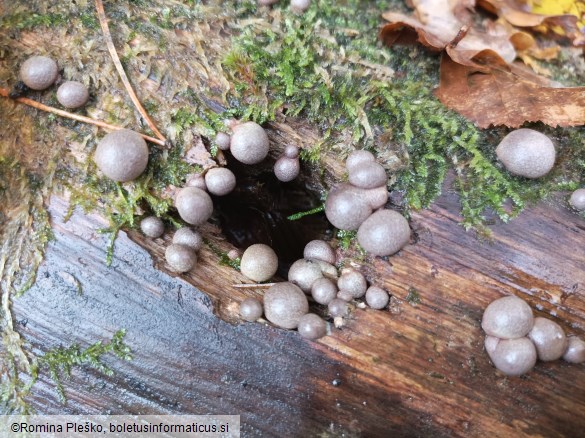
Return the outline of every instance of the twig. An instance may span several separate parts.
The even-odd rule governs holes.
[[[23,97],[19,97],[12,100],[16,101],[35,108],[44,111],[59,115],[60,116],[90,124],[109,130],[119,130],[124,128],[119,126],[113,125],[83,116],[75,114],[49,106],[43,104],[28,98]],[[144,139],[163,147],[166,147],[166,141],[139,133]],[[0,87],[0,96],[9,97],[9,90]]]
[[[232,286],[236,288],[268,288],[276,284],[277,283],[263,283],[261,284],[233,284]]]
[[[470,25],[465,25],[460,28],[460,29],[455,37],[449,44],[450,48],[455,48],[464,37],[466,36],[470,29]]]
[[[161,141],[166,142],[166,138],[159,131],[138,99],[130,83],[117,54],[109,28],[102,0],[95,0],[98,18],[102,29],[104,38],[116,69],[133,103],[144,119],[150,128]]]

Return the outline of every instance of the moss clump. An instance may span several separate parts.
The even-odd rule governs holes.
[[[88,347],[82,350],[79,345],[73,345],[67,348],[59,347],[48,351],[38,359],[38,369],[46,368],[55,383],[59,397],[64,404],[66,399],[62,382],[62,378],[69,378],[73,367],[78,366],[88,366],[95,369],[104,374],[110,376],[115,373],[102,362],[102,356],[108,354],[112,354],[121,359],[126,360],[132,360],[130,348],[123,341],[126,331],[123,329],[117,331],[109,342],[105,343],[99,341]],[[36,379],[37,375],[32,376]]]
[[[376,38],[382,21],[379,14],[388,9],[401,9],[397,2],[372,2],[365,4],[356,0],[339,2],[320,1],[301,17],[280,9],[265,17],[270,25],[250,23],[234,41],[233,48],[223,63],[234,85],[232,94],[228,99],[241,117],[261,122],[274,119],[280,110],[291,116],[299,115],[313,121],[323,132],[324,141],[315,148],[303,151],[301,158],[316,161],[342,138],[349,147],[374,148],[380,156],[397,147],[407,152],[399,165],[390,170],[397,170],[391,189],[403,191],[407,210],[425,208],[440,194],[449,168],[455,170],[455,187],[460,193],[464,228],[483,229],[487,213],[494,212],[504,222],[515,216],[529,203],[544,198],[550,191],[569,189],[584,176],[582,163],[566,159],[570,155],[582,154],[583,144],[578,139],[584,131],[578,128],[552,130],[552,134],[567,145],[560,152],[560,158],[566,165],[549,177],[539,181],[530,181],[510,175],[495,161],[494,147],[506,133],[505,128],[481,131],[472,124],[443,106],[433,95],[432,91],[438,84],[438,58],[417,48],[384,48]]]

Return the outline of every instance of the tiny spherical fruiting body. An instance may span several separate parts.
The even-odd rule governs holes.
[[[365,198],[355,191],[347,189],[345,186],[334,189],[330,192],[325,203],[325,213],[327,218],[331,224],[340,229],[347,230],[357,230],[363,222],[371,215],[372,210]]]
[[[67,108],[74,109],[79,108],[85,105],[89,99],[89,93],[87,87],[82,83],[75,81],[66,81],[57,89],[57,99],[61,105]]]
[[[232,171],[224,167],[216,167],[218,168],[213,168],[207,171],[205,175],[205,183],[209,193],[218,196],[223,196],[233,191],[236,185],[236,178]]]
[[[524,337],[529,333],[534,324],[534,319],[532,310],[528,304],[523,300],[515,296],[507,296],[498,299],[489,304],[485,310],[482,319],[482,327],[486,334],[490,336],[494,336],[503,339],[511,339]]]
[[[255,244],[248,247],[243,254],[240,263],[240,270],[242,274],[253,281],[260,282],[268,280],[276,273],[278,266],[278,257],[272,248],[264,244]]]
[[[316,259],[310,259],[318,263],[322,273],[324,277],[337,280],[338,276],[337,268],[333,265],[324,261]]]
[[[299,149],[297,146],[291,145],[287,145],[284,150],[283,155],[288,158],[298,158],[299,156]]]
[[[160,237],[164,233],[165,229],[163,221],[159,218],[155,216],[150,216],[141,220],[140,227],[143,233],[147,236],[152,238],[156,238]]]
[[[44,90],[54,84],[58,75],[58,66],[54,60],[45,56],[32,56],[21,65],[19,78],[25,85],[34,90]]]
[[[186,186],[190,187],[194,187],[204,191],[207,191],[207,185],[206,185],[204,176],[200,174],[193,174],[187,179],[186,184]]]
[[[310,6],[311,0],[291,0],[290,5],[291,9],[295,12],[303,12],[307,10]]]
[[[307,298],[301,289],[297,286],[289,282],[284,282],[275,284],[267,290],[264,296],[264,312],[267,319],[275,325],[283,328],[292,329],[297,328],[300,318],[304,315],[308,313],[309,308]]]
[[[348,270],[341,275],[338,280],[337,285],[340,291],[349,294],[353,298],[357,298],[361,297],[366,293],[367,287],[367,283],[365,278],[360,272],[353,270]]]
[[[388,305],[390,297],[388,293],[383,289],[379,287],[375,286],[370,286],[367,290],[365,296],[367,305],[374,309],[378,309],[379,310],[384,308]]]
[[[231,136],[223,132],[219,132],[216,136],[214,141],[220,150],[230,150]]]
[[[325,278],[319,278],[313,282],[311,289],[311,294],[314,300],[318,303],[324,305],[328,305],[337,295],[338,289],[335,283],[331,279]]]
[[[349,311],[349,307],[348,302],[344,300],[339,298],[335,298],[329,302],[328,307],[329,314],[333,317],[343,317],[348,315]]]
[[[371,189],[385,185],[388,179],[384,168],[379,164],[375,162],[366,162],[354,166],[349,173],[349,182],[356,187],[366,189]]]
[[[585,210],[585,188],[581,188],[574,191],[571,196],[569,201],[572,207],[576,209],[577,210],[581,211]]]
[[[346,291],[340,290],[337,294],[337,298],[342,300],[348,302],[352,301],[354,298],[352,294]]]
[[[327,333],[327,324],[322,318],[317,315],[312,313],[309,313],[302,316],[299,321],[297,328],[300,335],[306,339],[315,340],[325,336]]]
[[[585,362],[585,342],[579,338],[573,336],[567,337],[567,347],[563,355],[564,360],[570,363],[581,363]]]
[[[143,173],[148,163],[149,151],[145,140],[133,130],[123,129],[106,134],[98,144],[94,156],[94,160],[98,168],[109,178],[115,181],[122,182],[132,181]]]
[[[494,353],[497,346],[500,340],[500,338],[495,337],[487,335],[485,339],[484,344],[486,351],[490,357]]]
[[[519,376],[528,372],[534,367],[537,359],[537,353],[534,344],[526,337],[514,339],[502,339],[498,341],[495,347],[486,345],[486,350],[495,366],[500,371],[509,376]],[[492,351],[491,355],[488,351]]]
[[[363,163],[371,163],[375,162],[375,157],[371,152],[364,150],[356,150],[349,154],[346,160],[346,169],[350,174],[354,168],[359,165]]]
[[[516,175],[534,179],[544,176],[553,168],[556,157],[556,153],[555,148],[551,140],[545,135],[537,131],[530,129],[523,128],[510,132],[500,143],[496,149],[496,154],[498,158],[504,165],[508,171]]]
[[[274,168],[274,173],[276,177],[279,181],[285,182],[289,182],[297,178],[300,172],[300,162],[298,158],[289,158],[285,156],[281,156],[275,163]]]
[[[265,131],[261,126],[254,122],[247,122],[236,125],[233,129],[233,134],[231,137],[230,150],[235,159],[245,164],[256,164],[262,161],[267,156],[269,149],[269,142],[268,137]]]
[[[240,315],[243,319],[249,322],[254,322],[262,316],[263,312],[263,307],[260,301],[254,298],[247,298],[240,303],[240,310],[239,308]]]
[[[172,244],[165,250],[165,257],[168,264],[173,271],[181,273],[189,271],[194,267],[197,261],[196,253],[190,248],[184,245]]]
[[[362,223],[358,230],[357,237],[359,243],[365,251],[377,256],[386,256],[394,254],[404,247],[409,242],[411,233],[408,221],[396,211],[383,209],[375,212]]]
[[[316,280],[323,277],[323,275],[319,262],[312,260],[301,259],[294,262],[291,266],[288,273],[288,281],[295,284],[306,293],[310,292],[313,284]]]
[[[336,256],[335,252],[331,246],[326,241],[320,240],[313,240],[308,242],[304,249],[303,256],[306,259],[315,259],[323,261],[332,265],[334,265],[336,261]]]
[[[199,251],[203,244],[203,239],[200,233],[194,230],[189,227],[182,227],[176,231],[173,237],[172,241],[173,243],[183,245],[188,247],[195,251]]]
[[[179,190],[179,191],[175,199],[175,205],[182,219],[186,222],[192,225],[200,225],[207,221],[211,216],[213,212],[213,204],[209,195],[202,190],[194,187],[186,187]]]
[[[543,361],[552,361],[561,358],[566,350],[568,341],[564,332],[560,325],[553,321],[546,318],[536,317],[532,328],[527,337],[533,342],[536,348],[539,359]]]

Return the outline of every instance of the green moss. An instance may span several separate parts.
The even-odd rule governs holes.
[[[421,298],[419,293],[415,288],[411,287],[408,290],[408,294],[406,298],[406,301],[414,307],[421,303]]]
[[[62,378],[69,378],[73,367],[80,366],[88,366],[95,369],[104,374],[110,376],[114,374],[112,370],[102,362],[102,356],[108,354],[112,354],[121,359],[126,360],[132,360],[130,348],[123,341],[126,331],[123,329],[117,331],[109,342],[105,343],[99,341],[88,347],[82,350],[79,345],[73,345],[67,348],[62,347],[58,347],[48,351],[38,359],[38,368],[47,370],[54,382],[60,399],[65,404],[66,399],[62,382]],[[38,369],[33,377],[37,377]]]
[[[58,27],[63,25],[67,22],[68,18],[66,15],[58,13],[41,14],[25,12],[8,15],[0,16],[0,29],[4,29],[7,30],[12,29],[27,30],[42,26],[47,27]]]
[[[351,138],[347,148],[374,148],[381,154],[386,144],[396,144],[407,152],[391,189],[403,191],[408,210],[426,208],[441,192],[448,170],[453,169],[456,176],[454,185],[461,197],[462,224],[466,229],[473,228],[485,231],[486,217],[493,212],[504,222],[515,216],[527,205],[547,196],[551,191],[573,187],[584,175],[582,159],[567,159],[568,155],[583,157],[582,128],[552,130],[552,135],[571,146],[561,149],[560,160],[566,164],[552,176],[540,181],[531,181],[511,176],[497,164],[493,151],[495,146],[507,131],[503,129],[481,131],[472,124],[443,106],[431,92],[438,84],[439,58],[416,47],[382,47],[376,36],[382,23],[380,13],[389,9],[401,9],[399,2],[361,2],[353,0],[332,3],[322,0],[301,17],[283,10],[282,19],[264,17],[272,21],[271,26],[260,26],[250,23],[234,41],[232,50],[224,60],[224,66],[233,84],[233,93],[228,98],[238,116],[252,119],[260,123],[274,119],[286,102],[286,115],[305,117],[321,129],[324,140],[313,148],[302,150],[301,158],[315,163],[340,138]],[[387,133],[385,144],[376,143],[374,131]],[[389,69],[399,72],[392,78]]]
[[[219,258],[219,263],[222,265],[229,266],[238,271],[240,270],[240,266],[241,258],[237,258],[233,259],[229,257],[227,253],[221,250],[210,241],[208,239],[204,239],[204,243],[209,246],[209,247]]]
[[[319,206],[307,211],[296,213],[287,217],[287,219],[292,221],[300,219],[306,216],[307,216],[319,213],[324,211],[325,207],[323,203],[322,205]]]

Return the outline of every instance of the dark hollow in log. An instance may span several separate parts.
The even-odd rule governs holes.
[[[237,303],[245,296],[262,292],[234,289],[229,284],[244,280],[235,269],[217,264],[217,256],[204,248],[199,266],[182,280],[153,269],[149,254],[120,233],[112,268],[104,266],[105,239],[94,231],[105,223],[98,217],[75,214],[69,223],[61,223],[67,202],[55,196],[50,204],[57,240],[50,245],[36,285],[13,305],[20,331],[39,353],[55,346],[79,343],[83,346],[108,337],[121,326],[128,328],[127,341],[136,356],[132,362],[108,361],[117,374],[107,378],[89,369],[76,370],[65,386],[69,404],[61,405],[46,374],[33,389],[32,404],[41,413],[194,413],[241,414],[245,436],[314,436],[323,434],[354,436],[577,436],[585,425],[585,367],[561,362],[541,363],[523,378],[507,378],[495,371],[483,349],[483,334],[479,325],[484,306],[501,295],[513,293],[525,298],[539,315],[555,319],[569,333],[584,337],[585,303],[585,253],[585,227],[581,218],[559,205],[538,205],[509,224],[493,226],[494,242],[481,242],[458,225],[458,198],[447,192],[428,210],[414,215],[411,222],[419,240],[388,261],[376,258],[362,268],[371,282],[389,289],[394,294],[389,311],[355,310],[348,325],[316,343],[304,341],[295,333],[257,324],[232,325],[222,320],[237,322]],[[134,231],[129,236],[147,248],[163,271],[164,239],[148,240]],[[72,274],[83,286],[82,296],[59,273]],[[208,224],[204,232],[222,244],[217,229]],[[415,289],[421,298],[418,304],[405,300]]]

